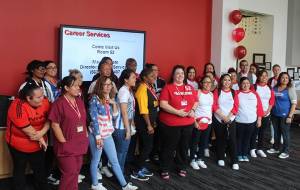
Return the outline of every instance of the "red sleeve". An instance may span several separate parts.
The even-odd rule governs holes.
[[[239,91],[235,91],[234,94],[234,104],[232,109],[231,111],[235,116],[237,114],[239,106],[239,98],[238,97]]]
[[[17,99],[16,102],[12,103],[10,108],[8,112],[8,116],[11,120],[15,127],[20,128],[24,128],[30,126],[29,116],[27,111],[26,108],[25,103],[21,103],[23,102]]]
[[[213,107],[212,108],[213,112],[216,112],[219,108],[218,97],[219,99],[218,90],[217,88],[215,91],[214,89],[213,96]]]
[[[59,99],[53,103],[50,110],[48,118],[49,120],[56,123],[60,123],[61,121],[61,115],[59,107],[59,103],[60,105],[61,101],[59,101]]]
[[[252,91],[256,91],[254,85],[255,84],[250,84],[250,90]]]
[[[269,105],[272,106],[275,104],[275,97],[274,90],[271,90],[271,97],[269,101]]]
[[[199,102],[198,91],[199,90],[194,90],[193,93],[194,94],[194,98],[195,102]]]
[[[256,95],[257,101],[257,116],[259,117],[263,117],[264,115],[263,107],[262,104],[261,100],[259,96],[256,92],[252,92]]]
[[[165,101],[169,101],[170,98],[169,93],[169,85],[167,85],[162,89],[159,99],[160,97],[160,101],[163,101],[161,100]]]

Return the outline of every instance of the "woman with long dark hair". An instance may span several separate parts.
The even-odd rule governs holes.
[[[284,159],[289,157],[290,133],[290,127],[295,110],[297,103],[297,96],[295,88],[293,87],[291,79],[287,72],[281,72],[278,78],[278,82],[274,88],[275,98],[275,104],[272,110],[272,116],[271,118],[274,129],[274,141],[273,148],[272,148],[266,152],[272,154],[276,153],[280,153],[278,157]],[[283,145],[282,150],[279,150],[279,147],[281,134],[283,138]]]

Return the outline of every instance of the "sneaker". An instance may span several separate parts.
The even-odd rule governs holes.
[[[256,158],[257,156],[255,150],[256,152],[256,149],[252,149],[251,151],[250,149],[250,153],[251,157]]]
[[[178,173],[179,176],[182,177],[186,177],[187,173],[185,170],[180,170]]]
[[[78,176],[78,184],[83,182],[82,181],[81,178],[80,180]]]
[[[239,165],[237,164],[233,164],[232,167],[233,170],[239,170]]]
[[[249,162],[250,161],[248,157],[247,156],[243,156],[243,158],[245,162]]]
[[[141,170],[143,174],[147,177],[150,177],[154,175],[152,172],[151,172],[146,168],[142,168],[142,170]]]
[[[98,171],[97,174],[97,178],[98,180],[102,180],[102,175],[100,171]]]
[[[270,154],[278,154],[279,152],[280,151],[273,149],[275,148],[272,148],[266,151]]]
[[[241,162],[245,161],[243,157],[244,156],[238,156],[238,161]]]
[[[139,187],[135,186],[130,182],[124,187],[122,187],[122,190],[137,190],[138,188]]]
[[[79,174],[78,178],[82,180],[85,179],[85,176],[81,174]]]
[[[145,181],[149,180],[149,177],[145,176],[141,170],[138,172],[133,172],[133,174],[131,174],[131,178],[136,179],[140,181]]]
[[[200,168],[198,164],[197,165],[196,161],[192,161],[190,164],[191,167],[195,170],[199,170]]]
[[[159,161],[159,156],[158,155],[154,155],[153,158],[154,161]]]
[[[169,173],[167,172],[162,172],[160,175],[162,179],[167,180],[171,179],[170,178]]]
[[[289,157],[289,154],[285,153],[281,153],[278,157],[282,159],[285,159]]]
[[[218,165],[222,167],[226,166],[225,165],[225,164],[224,160],[218,160]]]
[[[281,135],[280,143],[283,144],[283,137]]]
[[[113,175],[107,166],[103,166],[101,169],[101,174],[105,174],[104,175],[109,178],[113,176]]]
[[[197,163],[200,167],[205,169],[206,167],[207,169],[207,166],[204,161],[200,160],[196,161]]]
[[[263,152],[265,151],[261,150],[258,150],[257,152],[257,156],[258,154],[259,156],[264,158],[268,156]]]
[[[91,189],[94,190],[108,190],[101,184],[103,183],[98,183],[96,186],[92,185],[91,184]]]
[[[204,156],[206,157],[210,157],[209,149],[204,149]]]
[[[148,158],[144,161],[146,162],[150,162],[150,158]]]
[[[52,175],[51,173],[47,179],[49,184],[55,185],[55,186],[59,185],[60,182],[61,181],[53,177],[53,173]]]
[[[270,143],[273,144],[274,144],[274,138],[271,138]]]

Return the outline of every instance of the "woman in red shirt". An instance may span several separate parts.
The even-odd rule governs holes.
[[[195,110],[197,106],[198,102],[197,98],[197,94],[193,87],[185,83],[184,78],[184,67],[180,65],[175,65],[172,72],[172,77],[170,83],[165,86],[162,91],[160,97],[160,103],[161,111],[159,117],[161,124],[161,138],[162,142],[161,146],[161,177],[164,179],[169,179],[168,171],[171,164],[171,160],[173,160],[174,151],[176,150],[176,161],[177,167],[179,174],[182,178],[186,176],[186,165],[188,160],[187,153],[192,132],[194,125],[194,118]]]
[[[86,121],[86,112],[83,101],[79,96],[80,90],[79,81],[73,76],[68,76],[63,78],[61,82],[62,94],[53,104],[50,111],[49,118],[52,122],[51,126],[53,130],[55,138],[54,139],[54,152],[58,160],[59,167],[62,174],[59,186],[59,190],[64,190],[68,189],[77,190],[78,188],[78,176],[82,165],[83,155],[86,154],[88,147],[88,143]]]
[[[49,123],[47,120],[47,116],[50,105],[48,100],[44,96],[42,88],[41,88],[34,83],[28,82],[19,93],[19,98],[15,99],[10,106],[8,111],[7,124],[6,139],[12,158],[14,167],[13,172],[13,189],[27,188],[26,187],[25,171],[28,161],[34,173],[34,179],[38,186],[38,189],[48,189],[45,173],[44,165],[45,153],[47,147],[46,140],[47,142],[46,134],[49,128]]]

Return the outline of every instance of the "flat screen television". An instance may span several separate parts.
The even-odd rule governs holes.
[[[137,61],[137,73],[139,73],[143,68],[145,60],[145,31],[130,30],[122,29],[113,29],[83,26],[61,25],[60,28],[60,77],[62,78],[68,75],[70,69],[77,69],[81,71],[83,75],[83,81],[91,81],[93,77],[98,71],[98,64],[103,57],[111,57],[113,61],[113,69],[115,74],[119,77],[125,66],[126,59],[133,58]]]

